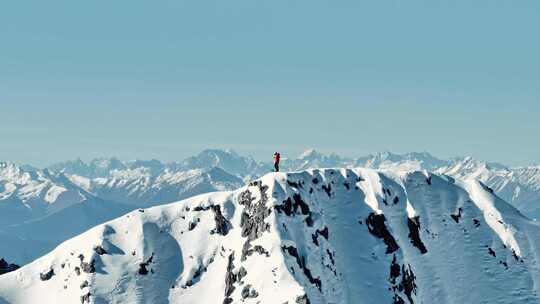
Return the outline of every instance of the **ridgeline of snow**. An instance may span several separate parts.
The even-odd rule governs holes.
[[[181,202],[135,211],[92,229],[62,244],[49,254],[13,272],[0,276],[0,303],[263,303],[310,303],[314,304],[379,303],[539,303],[540,227],[494,195],[489,188],[474,180],[459,181],[444,175],[428,174],[423,171],[376,171],[369,169],[325,169],[290,173],[271,173],[235,191],[204,194]]]

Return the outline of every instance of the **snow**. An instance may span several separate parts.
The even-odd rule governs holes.
[[[380,303],[443,303],[539,303],[540,227],[511,206],[493,195],[488,188],[473,180],[456,180],[422,171],[375,170],[362,168],[346,169],[339,168],[268,174],[236,190],[198,195],[183,201],[134,211],[96,227],[63,243],[50,253],[16,271],[0,276],[0,303],[299,303],[304,296],[313,304]],[[81,267],[80,253],[85,264],[95,260],[95,271],[76,273],[75,267]],[[52,268],[54,275],[41,280],[40,275],[48,273]],[[146,266],[147,274],[141,274],[141,263]],[[97,246],[107,252],[99,256]]]

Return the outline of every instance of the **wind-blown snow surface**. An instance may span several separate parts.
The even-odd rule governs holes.
[[[364,169],[326,169],[292,173],[269,174],[236,191],[206,194],[177,203],[135,211],[91,230],[62,244],[51,253],[20,269],[0,277],[0,303],[314,303],[539,303],[539,273],[540,227],[520,214],[516,209],[494,196],[488,188],[475,181],[457,182],[450,178],[419,172],[396,173]]]

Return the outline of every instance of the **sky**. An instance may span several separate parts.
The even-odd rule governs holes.
[[[379,151],[405,152],[427,151],[441,157],[464,155],[515,165],[540,163],[540,38],[540,1],[459,0],[453,1],[322,1],[316,0],[144,1],[132,0],[56,1],[21,0],[4,2],[0,11],[0,160],[43,165],[67,159],[115,156],[126,159],[149,158],[180,160],[207,148],[229,148],[264,160],[277,150],[286,155],[295,155],[308,148],[350,156],[359,156]]]

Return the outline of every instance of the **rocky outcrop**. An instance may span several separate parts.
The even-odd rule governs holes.
[[[9,263],[2,258],[0,260],[0,275],[16,270],[20,267],[19,266],[15,264],[11,263]]]
[[[392,235],[388,229],[385,224],[386,220],[385,215],[381,214],[370,213],[370,214],[366,220],[366,224],[370,233],[374,236],[383,240],[387,247],[386,252],[388,254],[393,253],[399,249],[399,247],[395,239]]]

